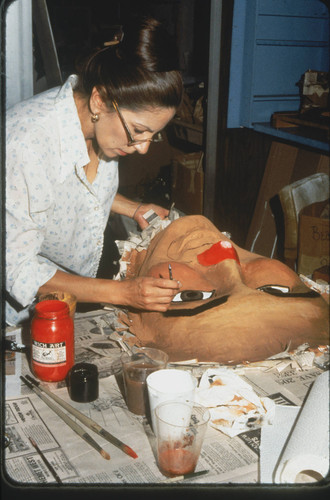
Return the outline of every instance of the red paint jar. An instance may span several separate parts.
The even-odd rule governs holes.
[[[44,381],[53,382],[64,380],[68,372],[74,364],[74,324],[72,319],[69,314],[69,307],[65,302],[57,300],[44,300],[35,305],[35,313],[31,323],[32,351],[32,368],[35,376]]]

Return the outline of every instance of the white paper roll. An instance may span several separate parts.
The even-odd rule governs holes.
[[[314,482],[326,477],[329,471],[329,371],[321,374],[315,381],[297,419],[296,423],[286,445],[283,450],[276,468],[275,467],[274,483],[297,483]]]

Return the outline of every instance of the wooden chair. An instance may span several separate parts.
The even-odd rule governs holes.
[[[279,198],[282,206],[284,218],[284,261],[289,267],[296,271],[297,269],[298,247],[298,237],[299,215],[300,211],[305,207],[313,203],[327,200],[329,197],[329,176],[324,173],[316,173],[286,186],[279,191]]]

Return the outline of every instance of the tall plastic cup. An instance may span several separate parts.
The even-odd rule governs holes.
[[[152,428],[156,435],[157,430],[155,414],[155,408],[161,403],[168,401],[175,401],[180,402],[193,401],[195,396],[195,391],[197,384],[197,380],[190,372],[178,369],[162,369],[147,376],[147,384]]]
[[[157,458],[160,471],[165,475],[171,477],[188,474],[194,472],[199,458],[207,426],[210,416],[209,410],[201,405],[193,402],[185,402],[168,401],[157,406],[155,411],[157,430]]]

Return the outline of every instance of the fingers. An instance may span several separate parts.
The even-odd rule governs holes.
[[[145,213],[150,210],[153,210],[159,217],[163,219],[167,217],[169,214],[169,210],[161,206],[153,204],[143,205],[145,212],[143,213]]]
[[[158,215],[163,219],[169,216],[169,210],[159,206],[155,205],[152,208],[157,214]]]
[[[180,282],[176,280],[173,280],[161,278],[154,278],[154,282],[157,287],[166,289],[175,290],[177,292],[181,287],[182,286]]]
[[[136,220],[142,230],[147,228],[149,224],[147,222],[144,218],[143,215],[139,214],[136,216]]]
[[[149,211],[150,210],[152,210],[162,219],[166,218],[169,214],[169,210],[157,205],[151,204],[141,204],[136,210],[135,214],[134,214],[133,218],[140,226],[142,230],[149,226],[148,222],[144,219],[143,215]]]
[[[173,298],[180,288],[180,283],[175,280],[170,280],[158,278],[145,278],[140,284],[139,291],[141,295],[145,300],[149,300],[162,303],[170,302]]]
[[[159,278],[140,277],[133,280],[137,286],[134,292],[134,297],[132,303],[136,307],[143,310],[165,312],[168,308],[173,298],[181,287],[179,281]]]

